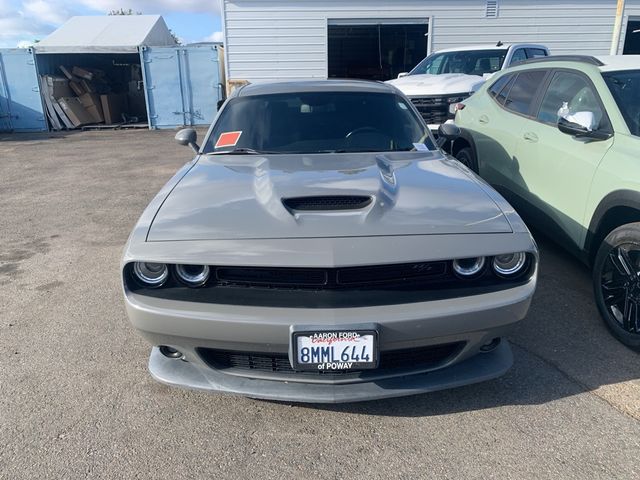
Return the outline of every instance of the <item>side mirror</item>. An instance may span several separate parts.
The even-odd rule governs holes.
[[[398,74],[397,78],[399,79],[404,77],[408,75],[410,73],[408,72],[402,72]]]
[[[451,142],[459,137],[461,133],[461,131],[459,127],[453,123],[444,123],[439,126],[437,133],[437,139],[438,147],[443,148],[449,153],[450,149],[445,147],[446,144]]]
[[[560,117],[557,125],[559,130],[563,133],[579,138],[590,138],[596,140],[605,140],[611,137],[610,133],[594,130],[580,123],[574,122],[562,117]]]
[[[438,137],[443,138],[449,141],[454,140],[460,136],[461,132],[459,127],[453,123],[444,123],[439,126],[438,131]]]
[[[197,133],[194,129],[190,128],[186,128],[179,130],[175,136],[175,139],[178,144],[185,146],[190,146],[195,153],[198,153],[199,149],[197,142]]]

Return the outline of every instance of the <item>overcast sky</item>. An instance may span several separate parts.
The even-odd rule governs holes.
[[[0,0],[0,47],[14,47],[32,42],[36,39],[41,40],[72,16],[77,15],[98,15],[105,14],[110,10],[123,8],[141,12],[145,14],[159,14],[163,16],[169,28],[185,43],[209,40],[222,40],[218,0]]]

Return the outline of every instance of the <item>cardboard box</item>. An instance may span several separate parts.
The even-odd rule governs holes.
[[[90,93],[86,93],[78,97],[81,103],[93,119],[94,123],[100,123],[104,122],[104,117],[102,105],[101,100],[99,95]]]
[[[93,119],[81,103],[79,98],[75,97],[64,97],[59,99],[58,98],[58,103],[66,115],[71,121],[75,127],[77,127],[88,124],[93,123]]]
[[[126,94],[104,94],[100,96],[104,117],[105,123],[107,124],[122,123],[122,113],[125,113],[127,109],[127,98]]]
[[[45,75],[44,78],[46,82],[47,88],[47,92],[50,97],[57,99],[63,97],[70,97],[74,95],[69,85],[69,81],[66,77],[49,75]]]

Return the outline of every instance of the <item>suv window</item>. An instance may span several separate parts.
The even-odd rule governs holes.
[[[514,53],[511,60],[511,64],[512,64],[519,62],[524,61],[528,58],[525,52],[525,49],[521,48],[518,48]]]
[[[542,70],[536,70],[534,71],[526,71],[518,73],[517,77],[512,87],[504,104],[505,108],[517,113],[525,115],[530,114],[531,108],[539,87],[544,79],[546,72]]]
[[[517,73],[512,75],[508,76],[509,79],[506,85],[500,91],[496,97],[496,100],[499,104],[504,105],[507,97],[517,77]]]
[[[632,134],[636,136],[640,136],[640,70],[625,70],[627,71],[611,72],[604,73],[603,76],[617,104],[621,111]]]
[[[547,56],[547,52],[545,50],[536,48],[526,48],[527,58],[534,58],[545,57]]]
[[[537,117],[538,120],[545,123],[556,124],[562,112],[564,117],[582,111],[593,112],[596,128],[601,128],[603,122],[604,114],[597,96],[593,88],[587,80],[582,75],[565,71],[560,71],[555,73],[543,98]]]
[[[480,50],[458,51],[436,53],[429,56],[423,60],[409,73],[410,75],[423,74],[432,74],[436,75],[452,73],[461,73],[482,76],[489,73],[493,73],[500,70],[507,53],[507,49],[491,49],[489,50]]]
[[[504,75],[492,84],[488,90],[490,95],[495,98],[501,91],[513,76],[514,75]]]

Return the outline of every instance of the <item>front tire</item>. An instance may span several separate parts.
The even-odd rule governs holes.
[[[603,319],[614,336],[624,344],[635,350],[640,351],[640,223],[630,223],[617,228],[608,234],[600,246],[595,259],[593,271],[593,283],[596,302]]]
[[[466,166],[471,170],[478,173],[478,168],[476,159],[473,150],[469,147],[465,147],[456,152],[455,158],[460,162]]]

